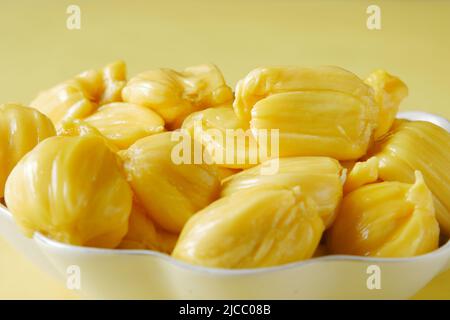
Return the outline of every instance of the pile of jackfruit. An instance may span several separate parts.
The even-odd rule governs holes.
[[[221,72],[216,66],[208,64],[186,68],[182,71],[159,69],[143,72],[127,81],[124,62],[116,62],[101,69],[86,71],[40,94],[27,106],[9,103],[0,106],[0,197],[27,236],[37,232],[58,241],[74,245],[105,248],[157,250],[191,264],[220,268],[252,268],[274,266],[330,254],[343,254],[380,257],[409,257],[424,254],[436,249],[450,237],[450,133],[428,122],[397,120],[396,116],[400,103],[409,94],[406,85],[398,78],[382,70],[375,71],[365,80],[341,68],[262,67],[254,70],[238,82],[234,91],[227,85]],[[177,163],[173,162],[174,132],[192,132],[192,142],[204,150],[243,149],[240,158],[230,163],[205,162]],[[258,135],[261,130],[279,130],[277,158],[260,159],[259,163],[250,162],[248,155],[262,146]],[[243,129],[251,132],[252,145],[218,143],[210,133]],[[265,175],[262,168],[273,165],[277,161],[277,170]]]

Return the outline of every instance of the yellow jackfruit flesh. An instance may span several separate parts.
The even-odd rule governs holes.
[[[379,108],[378,120],[378,124],[374,134],[376,140],[388,132],[392,125],[395,119],[399,106],[403,99],[407,97],[408,93],[408,87],[400,79],[390,74],[383,70],[375,70],[364,82],[374,89],[374,99],[376,104]]]
[[[183,230],[172,254],[176,258],[192,264],[220,268],[252,268],[273,266],[308,259],[313,255],[319,243],[324,228],[323,223],[318,215],[314,202],[303,196],[298,187],[291,189],[278,188],[271,187],[256,190],[252,189],[241,191],[220,199],[196,214],[190,219]]]
[[[57,128],[61,122],[67,120],[82,119],[93,113],[99,105],[117,101],[121,101],[121,92],[126,82],[126,76],[125,65],[122,61],[118,61],[107,66],[100,70],[92,70],[86,71],[46,91],[41,92],[31,103],[31,106],[37,109],[51,119]]]
[[[78,137],[52,137],[43,141],[24,157],[12,171],[7,181],[5,191],[5,201],[14,218],[28,236],[37,231],[58,241],[70,244],[97,247],[115,248],[127,233],[128,221],[132,203],[132,192],[121,172],[115,154],[106,146],[101,138],[91,135]]]
[[[346,194],[366,184],[373,183],[377,181],[379,177],[378,174],[378,170],[379,162],[377,157],[373,157],[365,161],[357,162],[348,170],[349,172],[347,175],[344,186],[344,193]]]
[[[129,219],[128,231],[127,233],[118,247],[120,249],[138,249],[155,250],[169,254],[172,252],[177,240],[177,236],[163,230],[155,225],[142,208],[138,205],[134,204]]]
[[[141,138],[164,131],[164,120],[156,113],[150,109],[130,103],[117,102],[104,105],[98,109],[95,113],[85,119],[86,122],[99,130],[99,132],[112,142],[120,149],[125,149]]]
[[[182,128],[186,130],[196,139],[205,146],[214,160],[214,163],[221,167],[236,168],[246,168],[257,165],[259,162],[258,145],[251,132],[248,124],[239,120],[231,107],[215,107],[192,113],[183,122]]]
[[[267,134],[266,130],[279,130],[279,153],[280,157],[299,156],[327,156],[342,160],[350,160],[357,159],[365,154],[373,137],[373,133],[377,125],[379,108],[374,103],[374,91],[354,74],[341,68],[333,67],[304,68],[296,67],[264,67],[253,70],[243,79],[238,82],[233,107],[239,119],[249,122],[254,136],[260,142],[262,134]]]
[[[409,257],[424,254],[437,248],[439,240],[439,227],[435,216],[432,195],[424,182],[421,173],[416,170],[416,180],[413,185],[399,182],[385,182],[370,184],[357,189],[345,196],[335,222],[329,233],[327,238],[330,251],[335,254],[345,254],[384,257]]]
[[[182,141],[173,140],[171,131],[150,136],[139,140],[126,151],[121,153],[124,163],[124,168],[128,179],[140,203],[153,221],[166,230],[176,233],[180,232],[187,220],[196,212],[205,207],[219,196],[220,190],[220,179],[216,166],[205,163],[197,164],[193,162],[181,163],[174,159],[178,146],[182,146]],[[189,152],[193,152],[194,148],[190,148]]]
[[[298,156],[326,156],[341,160],[348,160],[357,159],[365,154],[371,141],[373,131],[376,125],[377,117],[377,109],[372,105],[366,104],[364,100],[342,92],[322,90],[292,92],[275,94],[258,101],[252,108],[250,125],[255,137],[259,138],[261,129],[273,130],[279,130],[279,153],[281,157]]]
[[[187,68],[180,72],[169,69],[157,69],[144,72],[132,78],[123,90],[122,95],[124,101],[144,106],[152,109],[162,116],[170,129],[179,128],[186,116],[195,111],[224,104],[233,100],[233,92],[226,84],[221,72],[215,65],[207,64]]]
[[[276,187],[293,187],[298,186],[302,192],[316,203],[319,216],[323,219],[324,224],[326,228],[330,226],[334,220],[338,206],[342,198],[342,168],[338,161],[330,158],[322,157],[293,157],[291,158],[282,158],[278,160],[269,160],[258,166],[244,170],[224,180],[223,183],[222,196],[227,196],[242,190],[259,188]],[[279,166],[275,174],[264,175],[263,167],[274,167]]]
[[[122,61],[117,61],[106,66],[100,71],[102,78],[101,94],[99,98],[97,98],[98,104],[102,105],[114,102],[118,102],[122,101],[122,89],[125,87],[127,75],[126,74],[126,64]]]
[[[57,131],[57,135],[60,136],[78,137],[79,136],[93,135],[98,137],[102,139],[106,145],[110,148],[111,151],[115,152],[119,152],[119,148],[104,136],[94,127],[86,122],[82,120],[74,119],[76,120],[67,120],[62,122],[59,127]]]
[[[0,200],[4,195],[4,188],[7,178],[11,171],[17,163],[23,156],[34,148],[40,142],[47,138],[56,135],[55,130],[53,125],[49,119],[38,111],[34,109],[19,105],[13,104],[4,104],[0,106]]]
[[[221,268],[251,268],[268,267],[331,254],[345,254],[382,257],[411,257],[437,249],[440,240],[450,238],[450,133],[430,123],[396,120],[399,105],[408,96],[408,89],[403,81],[383,70],[375,70],[364,80],[346,70],[336,67],[263,67],[255,69],[237,83],[235,94],[226,83],[220,70],[213,64],[193,66],[180,71],[164,68],[142,72],[127,82],[125,63],[118,61],[98,70],[85,71],[39,94],[31,103],[31,108],[12,104],[0,105],[0,202],[8,207],[17,223],[28,236],[39,232],[55,240],[75,245],[110,248],[156,250],[191,264]]]
[[[398,181],[408,183],[414,182],[414,171],[418,170],[422,172],[425,181],[434,196],[434,206],[436,210],[436,217],[440,224],[441,230],[445,235],[450,236],[450,169],[449,161],[450,157],[450,134],[445,130],[429,122],[396,120],[391,133],[386,137],[375,145],[370,154],[377,156],[379,163],[379,178],[384,181]]]
[[[252,109],[257,102],[270,96],[281,93],[309,91],[329,91],[336,92],[352,96],[360,101],[364,105],[371,107],[373,106],[373,91],[361,79],[352,73],[341,68],[330,66],[312,68],[294,67],[261,67],[252,71],[243,79],[239,81],[236,87],[236,97],[233,104],[236,113],[241,120],[250,121]]]

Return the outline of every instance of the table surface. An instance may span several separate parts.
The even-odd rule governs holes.
[[[228,82],[232,86],[252,69],[262,65],[337,65],[350,70],[363,77],[374,69],[383,68],[401,77],[409,87],[411,93],[400,108],[404,110],[423,110],[449,117],[450,71],[450,1],[376,1],[381,10],[381,30],[368,30],[366,26],[368,1],[327,1],[251,0],[243,1],[231,0],[218,2],[205,0],[185,1],[177,0],[128,2],[105,0],[76,0],[81,10],[81,30],[66,29],[67,7],[75,1],[40,0],[38,6],[34,0],[3,1],[0,16],[0,102],[17,102],[28,103],[37,93],[83,70],[98,67],[121,58],[128,63],[129,76],[150,68],[161,67],[179,68],[206,62],[216,63],[222,70]],[[77,298],[77,294],[67,290],[60,284],[39,271],[0,238],[0,298]],[[435,298],[450,299],[450,271],[437,278],[419,293],[416,298],[430,299]]]

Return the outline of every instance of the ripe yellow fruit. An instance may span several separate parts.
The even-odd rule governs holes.
[[[372,157],[366,161],[358,162],[354,163],[352,167],[349,169],[344,186],[344,193],[346,194],[366,184],[373,183],[377,181],[379,177],[378,172],[379,161],[377,157]]]
[[[450,134],[445,130],[429,122],[397,120],[394,124],[392,131],[389,135],[377,143],[371,151],[371,154],[376,156],[379,160],[379,179],[386,181],[398,181],[408,183],[414,182],[414,171],[417,170],[421,171],[427,184],[434,196],[434,204],[436,211],[436,216],[440,224],[441,230],[445,235],[450,236],[450,165],[449,161],[450,157]]]
[[[188,116],[183,123],[182,128],[189,130],[195,129],[194,127],[195,121],[199,121],[203,125],[205,129],[211,129],[209,128],[218,129],[224,131],[227,129],[248,129],[249,127],[248,123],[239,120],[233,110],[230,106],[221,106],[217,107],[209,108],[199,111],[193,113]]]
[[[58,241],[70,244],[97,247],[115,248],[127,233],[128,221],[132,203],[132,192],[121,172],[115,154],[106,146],[101,138],[91,135],[78,137],[51,137],[42,142],[23,158],[12,171],[7,181],[5,191],[5,202],[17,222],[30,237],[35,230]]]
[[[125,149],[141,138],[164,131],[164,120],[156,113],[150,109],[130,103],[117,102],[104,105],[98,109],[95,113],[85,119],[87,123],[98,129],[99,132],[120,149]]]
[[[180,72],[169,69],[157,69],[144,72],[139,74],[131,79],[123,90],[122,94],[124,101],[144,106],[152,109],[162,116],[170,129],[179,128],[186,116],[195,111],[224,104],[233,100],[233,95],[232,90],[227,86],[221,72],[215,65],[209,64],[205,64],[187,68]]]
[[[424,254],[437,248],[439,240],[439,227],[435,217],[432,197],[431,193],[425,184],[419,171],[416,171],[416,180],[413,185],[399,182],[384,182],[367,185],[357,189],[344,197],[340,210],[327,238],[331,253],[384,257],[409,257]]]
[[[46,91],[41,92],[31,103],[31,106],[37,109],[51,119],[57,128],[62,121],[77,119],[82,119],[93,113],[97,108],[100,105],[121,100],[121,92],[126,82],[126,68],[124,62],[118,61],[105,67],[101,70],[89,70],[81,73],[73,78],[66,81]]]
[[[143,249],[159,251],[169,254],[172,252],[177,240],[177,236],[167,232],[156,226],[139,205],[134,204],[129,219],[128,231],[124,238],[117,248],[122,249]]]
[[[196,214],[188,221],[180,236],[172,255],[176,258],[192,264],[220,268],[252,268],[273,266],[308,259],[313,255],[319,243],[324,228],[323,223],[318,215],[314,202],[303,196],[298,187],[293,189],[275,188],[271,187],[256,190],[252,189],[241,191],[220,199]]]
[[[378,124],[374,134],[375,139],[378,139],[388,132],[394,122],[399,106],[403,99],[407,97],[408,93],[408,89],[404,82],[402,82],[399,78],[392,75],[383,70],[377,70],[372,73],[369,76],[364,82],[373,88],[375,102],[379,109]]]
[[[373,106],[373,94],[370,88],[358,77],[352,73],[341,68],[330,66],[311,68],[293,67],[261,67],[253,70],[243,79],[239,81],[236,87],[236,98],[233,104],[236,113],[240,119],[247,122],[251,120],[251,113],[254,106],[257,102],[269,96],[281,93],[309,91],[329,91],[336,92],[352,96],[360,100],[363,105]]]
[[[343,172],[339,162],[333,159],[324,157],[293,157],[291,158],[282,158],[278,160],[269,160],[258,166],[244,170],[224,180],[223,183],[222,196],[226,196],[244,190],[253,188],[266,188],[271,186],[278,187],[293,187],[298,186],[302,192],[316,203],[319,216],[323,219],[324,224],[327,229],[334,220],[338,206],[342,198],[342,178]],[[278,169],[275,174],[267,175],[262,174],[262,166],[276,166],[275,161],[278,161]]]
[[[192,113],[183,122],[182,128],[188,131],[194,138],[199,140],[206,148],[218,166],[237,169],[242,168],[247,168],[259,164],[258,145],[251,132],[247,123],[240,121],[231,107],[215,107]]]
[[[300,156],[326,156],[341,160],[347,160],[358,159],[366,153],[372,138],[373,131],[376,126],[377,116],[377,109],[372,105],[366,104],[365,100],[343,92],[324,90],[313,90],[307,91],[293,92],[274,94],[257,102],[252,108],[250,126],[252,130],[256,132],[260,129],[279,129],[279,153],[281,157]]]
[[[53,125],[49,119],[38,111],[34,109],[19,105],[13,104],[4,104],[0,106],[0,198],[4,197],[4,188],[7,178],[11,171],[17,163],[23,156],[34,148],[40,142],[47,138],[56,135],[55,130]]]
[[[205,163],[199,164],[178,163],[172,157],[177,145],[183,142],[172,141],[172,132],[165,132],[140,139],[127,150],[121,153],[126,174],[138,200],[152,220],[166,230],[176,233],[180,232],[187,220],[196,212],[205,207],[219,196],[220,190],[220,178],[216,167]]]
[[[78,137],[79,136],[93,135],[101,138],[104,142],[110,149],[111,151],[115,152],[119,152],[118,147],[105,137],[94,127],[82,120],[74,119],[76,120],[71,120],[63,121],[57,131],[57,135],[60,136]]]
[[[61,123],[61,125],[58,129],[57,134],[60,136],[67,136],[74,137],[88,135],[96,135],[102,137],[104,136],[94,127],[82,120],[69,120]]]

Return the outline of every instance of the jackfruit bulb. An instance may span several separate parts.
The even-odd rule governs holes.
[[[6,183],[5,200],[8,208],[12,213],[17,222],[30,237],[35,230],[55,240],[70,244],[97,247],[113,248],[117,246],[125,235],[128,227],[128,218],[131,210],[132,198],[132,192],[121,172],[115,155],[105,144],[101,138],[91,135],[76,137],[51,137],[42,142],[23,158],[12,171]]]
[[[141,138],[164,131],[164,120],[155,112],[150,109],[141,106],[128,103],[117,102],[104,105],[98,109],[95,113],[85,119],[85,122],[93,126],[112,143],[116,145],[118,149],[125,149]]]
[[[374,148],[371,150],[371,154],[377,157],[379,162],[378,174],[380,179],[384,181],[398,181],[408,183],[413,183],[415,170],[422,172],[425,181],[434,196],[434,204],[436,211],[436,216],[439,222],[443,234],[450,237],[450,146],[450,134],[444,129],[429,122],[417,121],[396,120],[390,134],[375,144]]]
[[[347,176],[345,180],[344,189],[344,193],[346,194],[366,184],[377,182],[379,178],[379,161],[377,157],[372,157],[366,161],[362,161],[354,163],[348,168],[348,172]]]
[[[78,75],[39,94],[30,104],[32,106],[50,118],[58,129],[62,121],[77,119],[83,119],[91,114],[101,105],[112,102],[121,101],[121,93],[122,89],[125,85],[126,75],[125,65],[123,61],[118,61],[106,66],[100,70],[90,70],[83,72]]]
[[[266,130],[279,130],[279,153],[280,157],[299,156],[328,156],[340,160],[348,160],[357,159],[365,154],[372,140],[374,131],[377,126],[378,116],[378,108],[374,103],[372,89],[359,78],[346,70],[334,67],[307,68],[289,67],[267,67],[254,70],[238,83],[236,91],[236,98],[233,105],[236,113],[240,119],[250,121],[250,126],[255,137],[259,142],[261,134],[267,134]]]
[[[123,90],[122,95],[124,101],[144,106],[152,109],[158,113],[164,120],[170,129],[179,128],[186,116],[195,111],[224,104],[233,100],[233,95],[232,90],[227,86],[221,72],[215,65],[209,64],[205,64],[186,68],[180,72],[165,68],[146,71],[139,74],[131,79]]]
[[[327,238],[330,251],[334,254],[344,254],[381,257],[409,257],[424,254],[437,249],[439,241],[439,227],[436,219],[431,192],[425,184],[419,171],[416,171],[416,181],[412,184],[397,182],[384,182],[365,185],[349,193],[344,198],[335,222],[330,230]]]
[[[239,120],[232,108],[228,107],[220,107],[210,108],[190,114],[183,122],[182,128],[186,130],[196,139],[205,146],[214,160],[215,164],[222,167],[238,169],[251,167],[256,165],[261,161],[257,142],[254,138],[252,133],[249,129],[249,124]]]
[[[192,264],[220,268],[253,268],[273,266],[307,259],[312,257],[320,241],[324,227],[314,202],[302,194],[299,187],[289,188],[282,188],[271,187],[267,188],[243,190],[222,198],[213,203],[192,217],[185,226],[176,245],[172,255],[176,258]]]
[[[134,204],[129,219],[128,231],[127,233],[118,247],[120,249],[140,249],[153,250],[169,254],[171,253],[177,240],[177,235],[168,232],[155,225],[153,221],[149,218],[144,209],[141,208],[139,204]]]
[[[290,158],[285,158],[269,160],[255,167],[244,170],[223,180],[222,196],[226,196],[240,191],[253,188],[282,187],[293,187],[298,186],[306,196],[310,197],[316,203],[319,216],[322,217],[324,224],[327,228],[332,224],[342,197],[343,171],[338,161],[331,158],[321,157],[294,157]],[[274,174],[264,174],[264,167],[268,168],[272,167],[277,168]]]
[[[100,133],[100,131],[86,122],[82,120],[75,119],[73,120],[69,120],[63,121],[57,131],[57,136],[73,136],[71,137],[91,135],[96,136],[102,139],[106,145],[110,148],[111,151],[116,152],[120,152],[119,148],[108,139]]]
[[[374,134],[375,139],[378,139],[387,133],[391,127],[394,121],[399,108],[399,106],[403,99],[407,97],[408,93],[408,89],[404,82],[397,77],[390,74],[383,70],[377,70],[372,73],[369,76],[365,81],[374,91],[374,100],[379,109],[377,127]]]
[[[55,135],[55,128],[49,119],[38,111],[34,109],[15,104],[4,104],[0,106],[0,200],[4,195],[4,189],[7,178],[11,171],[20,159],[38,144],[47,138]]]
[[[127,178],[131,185],[139,202],[153,221],[166,230],[175,233],[179,233],[187,220],[195,213],[205,207],[219,196],[220,190],[220,177],[216,166],[203,162],[196,165],[191,157],[185,162],[177,162],[184,159],[175,159],[173,154],[177,154],[178,146],[182,147],[186,142],[192,147],[190,135],[186,137],[187,141],[173,139],[173,132],[166,132],[147,137],[139,140],[128,149],[121,153]],[[190,154],[195,151],[193,147],[181,152],[185,152]]]

